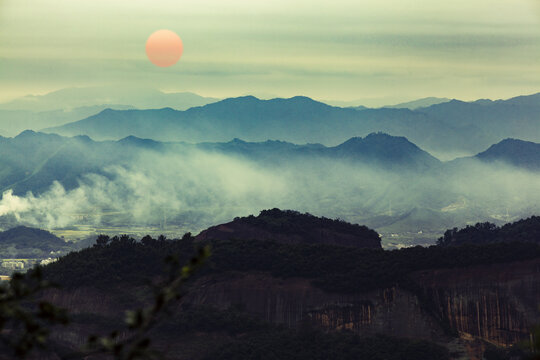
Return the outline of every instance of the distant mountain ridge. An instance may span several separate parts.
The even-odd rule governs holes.
[[[186,212],[197,219],[192,227],[199,229],[208,226],[208,218],[220,223],[230,218],[225,209],[216,219],[205,204],[217,199],[218,206],[232,205],[239,212],[275,207],[291,208],[295,206],[303,211],[364,223],[386,234],[410,229],[414,231],[447,228],[461,224],[469,218],[497,223],[537,212],[537,192],[531,194],[518,189],[531,188],[539,175],[537,146],[527,146],[519,153],[498,151],[485,160],[481,157],[469,157],[443,163],[406,139],[375,132],[363,138],[355,137],[331,148],[317,143],[300,145],[282,141],[249,142],[237,139],[226,142],[204,143],[164,142],[130,136],[117,141],[95,141],[87,136],[65,137],[57,135],[26,131],[13,138],[0,138],[0,191],[4,193],[6,204],[31,192],[39,204],[44,199],[64,199],[63,190],[52,183],[59,182],[66,191],[67,198],[84,194],[82,209],[57,215],[70,218],[83,212],[92,219],[110,211],[118,215],[106,215],[106,221],[131,221],[128,201],[139,184],[165,190],[177,175],[187,179],[170,200],[177,204],[185,202],[190,205],[179,210],[175,221],[169,218],[168,224],[180,224]],[[520,177],[508,196],[506,185],[496,180],[520,170]],[[486,200],[485,192],[502,190],[503,202]],[[151,203],[152,216],[144,217],[159,227],[161,210],[154,209]],[[121,193],[119,201],[108,200],[110,188]],[[169,201],[168,195],[160,194],[159,208],[166,207]],[[222,171],[233,172],[225,184],[220,182]],[[272,187],[275,180],[285,193],[282,198]],[[245,205],[254,195],[257,208]],[[496,189],[482,188],[484,182],[495,184]],[[533,162],[524,163],[525,157]]]
[[[103,175],[103,169],[109,165],[117,165],[130,164],[137,151],[177,152],[187,150],[200,150],[238,156],[253,160],[272,163],[283,164],[295,160],[323,158],[344,160],[391,170],[425,171],[447,166],[437,159],[403,137],[397,137],[381,133],[372,133],[364,138],[354,137],[334,147],[329,147],[319,144],[311,144],[299,145],[282,141],[249,142],[238,139],[222,143],[205,143],[193,144],[178,142],[163,142],[130,136],[117,141],[107,141],[97,142],[86,136],[64,137],[54,134],[37,133],[32,131],[25,131],[13,138],[0,138],[0,164],[3,169],[0,179],[0,190],[15,189],[15,193],[24,193],[30,190],[38,193],[48,187],[53,180],[61,181],[68,189],[78,185],[77,179],[84,173],[92,172]],[[509,139],[494,145],[474,158],[484,162],[498,161],[530,170],[540,169],[540,161],[538,150],[540,144]],[[459,163],[468,159],[464,158],[450,163]]]
[[[143,109],[148,108],[154,108],[171,107],[184,110],[196,106],[204,105],[219,100],[217,98],[205,97],[189,92],[176,92],[166,93],[156,89],[133,86],[129,87],[98,86],[94,87],[78,87],[61,89],[42,95],[29,95],[21,97],[5,103],[0,103],[0,110],[50,111],[57,110],[69,111],[74,108],[81,107],[86,107],[99,106],[103,104],[116,104]]]
[[[532,170],[540,170],[540,144],[532,142],[515,139],[506,139],[493,145],[486,150],[476,155],[475,157],[485,162],[499,161],[508,163],[518,167],[526,168]]]
[[[196,146],[202,149],[207,150],[216,150],[226,153],[238,154],[252,158],[271,160],[278,161],[288,160],[296,158],[309,158],[318,157],[345,160],[386,168],[394,167],[399,168],[406,168],[410,170],[426,170],[441,164],[440,161],[403,137],[397,137],[382,133],[371,133],[364,138],[354,137],[334,147],[329,147],[319,144],[298,145],[282,141],[248,142],[236,139],[226,143],[203,143]]]
[[[49,127],[58,126],[88,117],[100,112],[108,108],[112,109],[121,110],[134,109],[134,107],[129,105],[106,104],[101,105],[85,106],[72,108],[65,110],[32,111],[30,110],[3,110],[0,104],[0,134],[3,136],[15,136],[22,131],[29,129],[38,130]]]
[[[536,95],[484,103],[453,100],[413,110],[405,108],[356,109],[335,107],[300,96],[287,99],[260,100],[252,96],[232,98],[178,112],[168,108],[153,110],[129,110],[123,111],[107,110],[82,120],[58,127],[49,128],[45,131],[69,136],[83,134],[98,139],[119,139],[130,135],[162,141],[220,142],[235,138],[241,138],[248,141],[264,141],[270,138],[296,143],[321,143],[333,146],[343,139],[380,131],[393,135],[404,136],[414,143],[430,151],[442,152],[446,151],[476,153],[505,138],[511,137],[538,142],[540,137],[540,96]]]
[[[0,232],[0,246],[11,245],[20,248],[37,248],[41,250],[57,250],[67,246],[66,242],[49,232],[44,230],[23,226],[18,226],[5,231]]]
[[[26,129],[38,130],[58,126],[76,121],[95,115],[108,108],[118,110],[157,108],[169,107],[182,110],[211,103],[220,100],[216,98],[204,97],[190,92],[176,93],[165,93],[154,89],[102,87],[87,87],[62,89],[42,95],[30,95],[18,98],[8,102],[0,103],[0,136],[14,136]]]
[[[429,97],[425,97],[427,98],[423,98],[407,102],[405,102],[393,105],[388,105],[383,107],[390,108],[407,108],[411,110],[415,110],[419,108],[428,107],[434,105],[451,101],[451,99],[447,98]]]
[[[81,176],[86,173],[105,174],[103,169],[110,165],[122,165],[129,164],[139,151],[177,152],[187,150],[200,150],[232,155],[238,155],[248,159],[267,162],[282,163],[295,159],[305,159],[324,158],[345,160],[389,169],[400,168],[416,171],[429,169],[440,164],[437,159],[402,137],[395,137],[384,134],[372,134],[364,138],[353,138],[335,147],[328,147],[318,144],[298,145],[280,141],[268,141],[257,143],[247,142],[237,139],[224,143],[205,143],[195,144],[162,142],[130,136],[117,141],[96,142],[86,136],[64,137],[54,134],[38,133],[28,130],[13,138],[0,138],[0,164],[4,170],[0,177],[0,190],[4,191],[11,187],[18,194],[30,191],[38,193],[44,190],[55,180],[59,181],[68,188],[76,187]]]
[[[535,172],[540,171],[540,143],[538,143],[516,139],[507,138],[497,143],[492,145],[487,149],[473,156],[458,158],[446,163],[449,168],[459,166],[470,166],[474,167],[476,161],[480,161],[485,164],[504,165]]]

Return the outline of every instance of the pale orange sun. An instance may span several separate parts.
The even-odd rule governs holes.
[[[177,34],[172,31],[163,29],[155,32],[150,35],[146,43],[146,53],[150,61],[154,64],[160,67],[167,67],[175,64],[181,57],[183,50],[183,44],[181,39]]]

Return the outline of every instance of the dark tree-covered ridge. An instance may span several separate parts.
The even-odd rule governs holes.
[[[473,226],[467,226],[462,229],[453,228],[446,231],[443,237],[438,239],[438,244],[442,246],[453,246],[467,244],[480,244],[500,242],[513,242],[515,241],[540,243],[540,216],[533,216],[529,218],[506,224],[500,227],[492,223],[487,222],[483,223],[477,223]]]
[[[283,244],[272,241],[232,240],[203,241],[212,247],[212,255],[207,264],[196,276],[202,276],[230,272],[263,272],[279,278],[289,278],[298,277],[310,279],[313,285],[330,292],[350,293],[361,292],[409,282],[409,275],[418,270],[453,268],[527,260],[540,257],[540,248],[537,244],[520,242],[477,245],[416,247],[390,251],[379,249],[366,249],[320,244]],[[172,254],[179,255],[180,259],[188,259],[194,248],[203,244],[186,235],[182,240],[158,240],[147,237],[140,243],[126,236],[113,238],[106,242],[65,256],[44,268],[45,276],[66,288],[86,286],[114,288],[120,284],[143,285],[163,272],[163,258]]]
[[[251,215],[247,217],[236,218],[231,222],[212,227],[202,232],[195,238],[200,241],[207,240],[226,240],[234,238],[239,239],[272,240],[280,243],[295,244],[328,244],[352,247],[367,248],[381,248],[381,239],[377,232],[365,226],[349,223],[339,219],[335,220],[323,217],[317,217],[308,213],[302,213],[291,210],[282,210],[275,208],[261,211],[258,216]]]

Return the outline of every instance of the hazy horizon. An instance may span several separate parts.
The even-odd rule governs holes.
[[[287,96],[282,96],[278,94],[259,92],[232,94],[221,97],[216,97],[209,94],[201,93],[187,89],[180,91],[168,91],[157,88],[139,88],[135,87],[136,90],[146,90],[152,92],[156,91],[164,95],[171,94],[191,94],[219,101],[230,98],[234,98],[252,96],[261,100],[282,99],[288,99],[300,96],[304,96],[329,105],[341,107],[356,106],[362,106],[376,108],[399,105],[426,99],[445,99],[445,101],[455,100],[467,102],[472,102],[480,100],[506,100],[517,97],[535,95],[540,93],[540,87],[538,90],[525,93],[518,93],[504,97],[499,96],[491,97],[481,97],[468,99],[444,96],[406,97],[399,101],[391,102],[390,98],[383,97],[375,99],[356,99],[348,100],[336,98],[319,98],[313,97],[303,94],[298,94]],[[72,90],[103,89],[115,90],[124,88],[127,90],[133,90],[133,87],[121,86],[77,86],[60,88],[38,93],[30,93],[0,100],[0,108],[4,105],[9,105],[14,102],[34,98],[42,98],[51,95]],[[92,102],[92,98],[87,101],[93,105],[124,105],[138,107],[127,101],[117,104],[103,102]],[[31,110],[20,107],[16,110]],[[56,110],[67,110],[59,106]],[[384,101],[388,98],[388,102]],[[166,106],[174,108],[174,106]]]
[[[157,88],[167,92],[190,91],[206,96],[223,98],[251,93],[290,97],[298,94],[325,101],[353,101],[359,105],[382,106],[431,96],[462,99],[468,101],[481,98],[507,98],[537,91],[540,78],[540,13],[537,1],[478,0],[443,3],[427,1],[362,1],[338,0],[330,4],[304,1],[253,2],[208,0],[187,4],[167,0],[156,2],[141,0],[126,3],[118,0],[86,2],[61,0],[39,2],[4,0],[0,3],[0,80],[4,85],[0,92],[0,102],[29,94],[40,94],[75,86],[136,86]],[[168,68],[158,68],[149,62],[144,51],[145,41],[152,32],[163,27],[178,32],[184,43],[184,54],[177,64]]]

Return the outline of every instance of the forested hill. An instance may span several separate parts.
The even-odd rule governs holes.
[[[344,246],[368,248],[381,248],[381,239],[377,232],[364,226],[349,223],[339,220],[334,220],[323,217],[317,217],[310,214],[303,214],[296,211],[275,209],[261,211],[257,217],[253,216],[238,218],[231,222],[215,226],[203,231],[195,238],[200,241],[205,240],[251,239],[262,240],[272,240],[281,243],[297,244],[301,243],[310,244],[330,244]]]
[[[110,287],[120,283],[131,284],[144,284],[148,280],[162,273],[164,266],[163,259],[172,254],[180,255],[180,261],[187,261],[192,254],[195,247],[210,243],[212,250],[212,255],[207,265],[202,270],[201,274],[222,274],[228,271],[253,272],[264,272],[280,278],[309,278],[314,285],[328,291],[349,293],[407,283],[408,276],[417,270],[458,268],[477,265],[503,263],[526,260],[540,257],[540,246],[531,242],[505,242],[479,245],[471,244],[450,247],[438,246],[409,248],[391,251],[379,249],[365,249],[323,244],[284,244],[273,241],[241,240],[196,240],[187,233],[181,240],[153,239],[147,236],[138,242],[127,236],[110,238],[102,237],[94,247],[71,253],[44,268],[44,272],[49,279],[68,287],[89,286]],[[260,222],[262,227],[275,226],[280,223],[267,224],[275,212],[271,210],[256,217],[246,218],[241,221]],[[540,225],[536,222],[531,225],[537,233]],[[523,226],[523,231],[532,233]]]
[[[481,244],[501,242],[534,242],[540,245],[540,216],[533,216],[527,219],[523,219],[500,227],[492,223],[478,223],[473,226],[468,226],[459,230],[456,228],[447,230],[442,237],[438,239],[438,244],[442,246],[454,246],[466,244]]]
[[[67,246],[66,242],[49,232],[44,230],[22,226],[18,226],[2,232],[0,232],[0,246],[14,246],[18,248],[36,248],[42,250],[54,250]]]
[[[476,304],[491,296],[485,306],[492,312],[501,307],[500,317],[506,343],[511,344],[529,336],[527,330],[510,332],[506,328],[528,329],[530,322],[537,321],[536,308],[522,310],[514,305],[537,297],[537,267],[540,260],[540,246],[533,242],[500,242],[476,245],[416,247],[390,251],[321,244],[285,243],[249,239],[215,240],[196,240],[187,233],[181,240],[145,237],[139,241],[126,236],[114,237],[100,236],[93,247],[71,253],[44,267],[43,275],[61,287],[58,297],[75,313],[84,313],[88,307],[101,309],[103,324],[116,324],[127,302],[141,300],[141,289],[167,274],[164,259],[176,255],[179,264],[187,263],[198,246],[211,245],[211,256],[186,285],[186,311],[176,313],[156,335],[156,339],[176,334],[168,340],[171,344],[179,339],[179,334],[207,333],[203,347],[217,351],[207,356],[213,359],[244,359],[260,346],[276,346],[285,352],[279,354],[279,359],[298,359],[303,347],[314,345],[302,342],[294,331],[287,330],[283,333],[263,332],[270,327],[261,323],[261,319],[278,322],[282,319],[308,319],[307,314],[313,314],[313,326],[320,326],[319,319],[338,319],[338,325],[322,326],[325,331],[342,329],[340,320],[349,321],[359,334],[368,335],[375,329],[387,335],[395,335],[394,329],[411,329],[408,336],[430,339],[444,329],[445,334],[441,341],[459,333],[462,325],[476,330],[476,319],[482,317]],[[258,223],[261,228],[280,226],[280,219],[294,217],[304,219],[305,226],[312,226],[311,221],[322,221],[309,215],[286,211],[266,210],[256,217],[242,218],[243,222]],[[447,359],[446,355],[437,356],[423,344],[420,353],[416,351],[409,357],[403,355],[395,359]],[[322,358],[351,358],[394,359],[383,353],[380,357],[364,350],[352,357],[335,352]],[[224,331],[244,334],[242,338],[225,339],[223,348],[215,348],[213,334]],[[469,314],[460,318],[452,306],[446,309],[447,299],[469,299],[463,307]],[[493,341],[499,332],[489,333],[490,325],[483,323],[473,337]],[[95,331],[96,316],[74,319],[88,333]],[[528,286],[510,286],[516,278],[522,279],[525,273]],[[214,305],[219,311],[198,310],[197,305]],[[516,234],[533,234],[527,226],[516,229]],[[247,314],[260,317],[255,323],[245,320]],[[326,343],[329,349],[341,349],[343,345]],[[231,310],[232,304],[238,304],[241,314]],[[271,308],[279,311],[271,318],[267,317]],[[260,338],[251,338],[250,331],[262,334]],[[538,232],[538,221],[531,223],[532,229]],[[87,293],[98,294],[90,303]],[[402,354],[406,349],[396,348],[393,352]],[[301,325],[294,320],[289,326]],[[396,343],[385,339],[388,346]],[[347,343],[347,349],[357,348]],[[318,344],[326,337],[319,337]],[[272,302],[277,299],[279,307]]]

